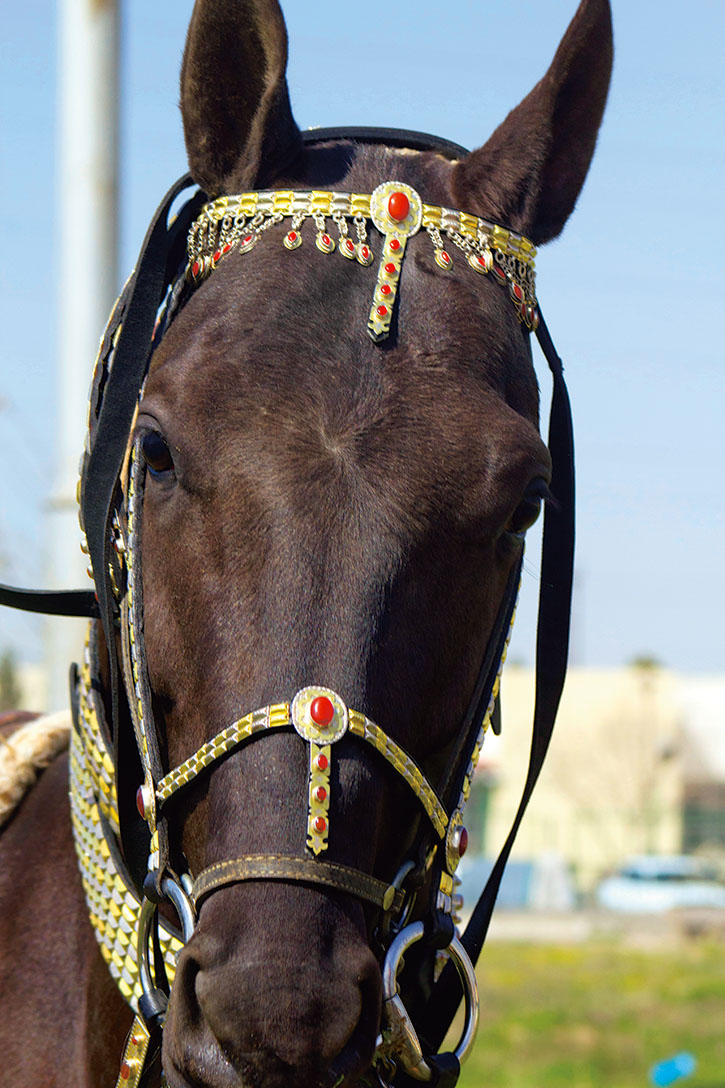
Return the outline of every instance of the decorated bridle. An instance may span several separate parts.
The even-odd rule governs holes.
[[[110,664],[110,722],[100,697],[98,629],[91,625],[85,656],[73,686],[74,727],[71,746],[71,808],[75,841],[91,921],[108,967],[136,1014],[123,1058],[118,1085],[139,1085],[161,1031],[177,953],[192,934],[199,904],[220,887],[248,880],[280,880],[325,885],[370,903],[376,911],[375,939],[383,966],[384,1016],[374,1065],[379,1082],[403,1085],[409,1078],[452,1086],[475,1037],[478,1009],[474,966],[485,936],[506,860],[548,746],[566,667],[573,550],[573,455],[569,406],[561,368],[535,301],[534,245],[514,232],[473,215],[426,204],[413,187],[387,180],[371,193],[266,190],[222,197],[207,204],[198,192],[169,224],[170,207],[191,180],[185,177],[170,190],[149,228],[138,265],[113,312],[102,341],[92,383],[88,438],[80,482],[81,525],[97,593],[46,594],[0,587],[0,603],[58,614],[100,617]],[[274,244],[276,225],[284,225],[280,243],[296,261],[303,243],[367,267],[378,259],[376,282],[367,315],[368,333],[377,344],[390,336],[407,242],[422,229],[432,242],[432,259],[444,276],[459,252],[473,271],[505,287],[521,323],[537,333],[554,379],[550,429],[555,505],[546,509],[537,654],[537,690],[531,760],[525,790],[512,830],[462,939],[456,931],[456,869],[468,841],[462,818],[485,733],[494,718],[502,669],[514,616],[521,560],[511,574],[471,699],[445,773],[436,786],[383,728],[349,706],[337,692],[315,684],[302,688],[291,701],[256,709],[227,726],[175,769],[163,768],[146,667],[139,525],[146,466],[132,428],[151,354],[190,295],[233,251],[244,255],[259,243]],[[256,855],[222,861],[195,875],[174,872],[170,865],[167,810],[172,799],[241,747],[281,731],[296,733],[307,746],[309,773],[301,804],[304,847],[300,855]],[[337,743],[346,736],[374,751],[405,781],[425,816],[399,871],[386,880],[325,859],[333,814],[331,770]],[[420,940],[432,961],[441,949],[451,958],[423,1007],[419,1036],[401,997],[418,984],[398,975],[405,950]],[[425,135],[381,130],[318,130],[303,134],[306,143],[350,138],[464,156],[464,149]],[[139,863],[128,816],[126,742],[121,730],[123,697],[133,724],[141,782],[136,783],[136,806],[147,830],[145,866]],[[462,984],[467,1015],[460,1043],[453,1054],[436,1054],[459,1001]],[[180,918],[181,932],[159,917],[157,906],[170,899]],[[304,227],[314,223],[314,242]]]

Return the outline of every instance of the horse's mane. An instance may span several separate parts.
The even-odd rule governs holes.
[[[6,823],[36,780],[40,771],[49,765],[55,757],[68,747],[71,724],[70,710],[66,710],[53,714],[39,717],[14,730],[9,736],[0,737],[0,829]]]

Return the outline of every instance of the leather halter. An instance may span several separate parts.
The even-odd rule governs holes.
[[[120,713],[115,631],[122,610],[142,612],[140,563],[128,574],[136,591],[118,603],[114,583],[119,567],[114,542],[118,545],[123,499],[119,485],[135,408],[150,355],[158,309],[170,291],[173,305],[178,302],[178,273],[184,268],[186,237],[204,202],[203,194],[197,194],[183,206],[176,219],[169,224],[170,207],[191,183],[187,176],[171,188],[150,225],[136,270],[118,303],[102,345],[92,390],[89,435],[82,482],[81,509],[95,580],[96,595],[83,591],[47,595],[0,585],[0,603],[36,611],[101,618],[110,658],[112,763],[118,765]],[[553,464],[552,491],[557,502],[545,510],[543,554],[537,646],[537,685],[531,758],[524,794],[511,832],[460,944],[474,964],[483,943],[506,860],[541,767],[551,735],[566,668],[573,559],[573,449],[570,413],[562,366],[542,319],[536,333],[554,378],[549,438]],[[513,571],[461,731],[457,753],[438,795],[451,823],[462,799],[465,803],[481,723],[491,719],[518,584],[518,570]],[[435,151],[455,158],[467,154],[464,149],[422,134],[349,129],[316,131],[302,136],[307,144],[330,139],[370,142]],[[423,1033],[429,1050],[436,1051],[461,997],[457,974],[449,965],[434,988],[423,1014]],[[155,788],[164,777],[154,731],[142,729],[138,712],[151,697],[143,670],[133,669],[130,640],[124,639],[124,657],[134,682],[128,697],[141,752],[145,749]],[[447,943],[453,931],[443,878],[451,866],[439,855],[433,865],[433,900],[428,904],[426,930],[432,947]],[[429,1059],[429,1072],[455,1084],[457,1061]],[[148,895],[164,895],[165,859],[160,854]],[[146,1006],[147,1019],[151,1025],[158,1010]],[[165,834],[163,814],[156,829]],[[424,846],[426,830],[415,845]],[[121,628],[128,630],[128,612]]]

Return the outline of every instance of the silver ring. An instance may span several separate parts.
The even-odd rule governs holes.
[[[391,1034],[390,1050],[409,1075],[421,1081],[430,1081],[434,1071],[423,1054],[417,1033],[398,993],[397,975],[403,955],[408,948],[423,937],[425,929],[424,922],[418,921],[408,926],[395,938],[387,954],[383,970],[383,1008]],[[475,1040],[479,1017],[479,1002],[477,982],[473,965],[458,937],[454,936],[448,949],[463,985],[465,1000],[465,1024],[462,1036],[454,1053],[460,1064],[467,1058]]]
[[[143,991],[147,995],[151,995],[156,988],[152,979],[149,960],[149,939],[152,920],[158,908],[157,904],[146,898],[142,903],[139,917],[137,937],[137,959],[139,971],[139,977]],[[161,892],[175,907],[181,924],[183,943],[186,944],[193,934],[196,920],[193,905],[181,884],[169,876],[164,876],[161,881]]]

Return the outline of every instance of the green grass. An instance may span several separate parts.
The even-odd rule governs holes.
[[[680,1051],[691,1051],[699,1062],[696,1074],[679,1083],[685,1088],[725,1088],[725,944],[691,943],[645,951],[603,941],[571,946],[492,943],[483,952],[478,971],[481,996],[481,1019],[477,1043],[463,1070],[459,1088],[646,1088],[651,1065]]]

